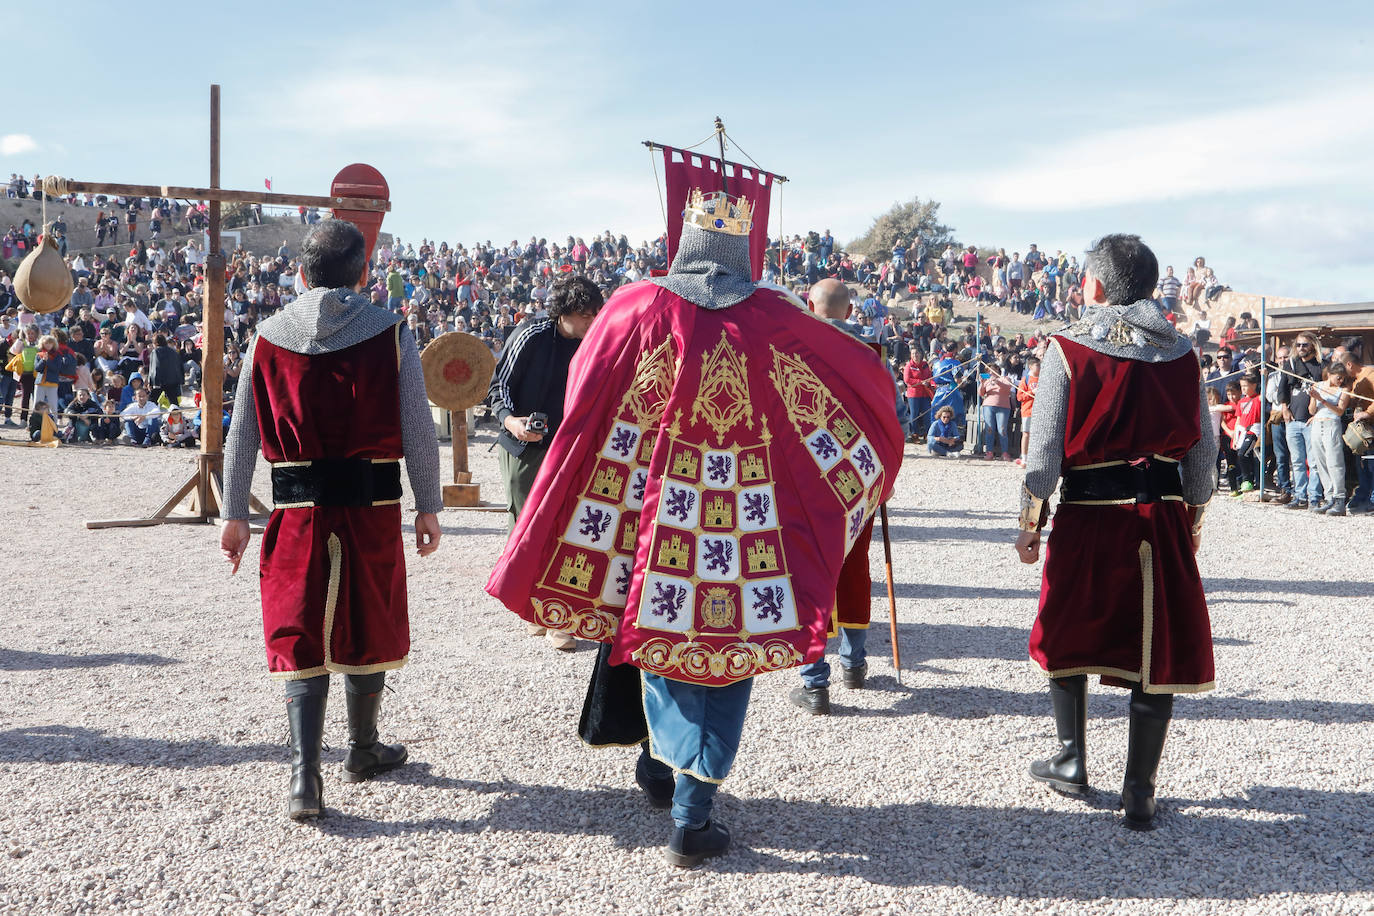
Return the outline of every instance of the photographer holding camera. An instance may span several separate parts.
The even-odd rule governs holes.
[[[580,343],[603,304],[603,297],[597,286],[585,277],[573,276],[558,281],[547,298],[548,318],[522,321],[501,352],[489,390],[488,401],[503,428],[497,440],[503,450],[499,457],[507,495],[507,505],[512,528],[524,505],[552,438],[561,424],[570,363]],[[576,641],[566,634],[549,631],[546,636],[557,649],[572,650]],[[545,635],[545,629],[530,625],[530,635]]]

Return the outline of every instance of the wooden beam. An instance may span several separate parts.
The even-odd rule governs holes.
[[[219,189],[213,180],[208,188],[160,185],[146,185],[68,180],[66,186],[67,191],[77,193],[108,194],[118,196],[155,197],[235,203],[257,203],[273,205],[300,206],[389,212],[391,208],[390,200],[286,194]]]

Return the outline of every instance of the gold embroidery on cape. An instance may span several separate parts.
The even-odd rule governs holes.
[[[693,405],[689,421],[696,422],[701,416],[715,433],[718,445],[725,445],[725,434],[742,420],[747,428],[753,429],[752,409],[747,381],[747,358],[730,345],[726,333],[723,329],[721,338],[715,349],[703,357],[699,393]]]
[[[590,592],[592,570],[588,564],[588,555],[584,552],[579,552],[573,557],[565,557],[556,580],[557,584],[584,592]]]
[[[531,598],[534,614],[539,624],[551,629],[569,633],[578,638],[599,642],[608,642],[615,634],[618,623],[618,614],[595,607],[572,608],[564,601],[552,598],[544,600]]]
[[[672,348],[672,337],[668,335],[658,347],[640,356],[632,383],[623,396],[618,414],[622,419],[631,420],[643,431],[658,420],[669,397],[677,372],[676,360]]]
[[[825,386],[799,355],[785,355],[770,345],[773,356],[773,366],[770,377],[783,402],[789,418],[801,437],[808,436],[814,428],[827,426],[827,418],[839,405]]]
[[[675,671],[699,680],[707,677],[728,678],[733,682],[761,673],[793,667],[802,661],[802,655],[783,639],[773,639],[762,644],[743,642],[730,643],[717,650],[701,642],[673,642],[666,638],[656,637],[645,642],[631,653],[634,660],[643,670],[668,676]]]

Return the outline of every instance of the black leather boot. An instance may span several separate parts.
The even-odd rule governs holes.
[[[382,690],[370,693],[346,692],[349,739],[349,749],[344,764],[346,782],[360,782],[403,765],[409,757],[404,746],[383,744],[378,739],[377,725]]]
[[[830,710],[828,687],[809,688],[804,686],[791,689],[789,693],[789,701],[814,715],[830,715]]]
[[[322,778],[320,767],[321,753],[327,695],[305,695],[287,697],[287,710],[291,736],[291,775],[288,813],[291,819],[298,820],[319,817],[323,813]]]
[[[1036,761],[1031,764],[1030,773],[1034,779],[1048,784],[1057,790],[1076,795],[1086,794],[1088,787],[1086,771],[1086,718],[1087,678],[1085,674],[1070,677],[1050,680],[1050,692],[1057,735],[1061,746],[1059,752],[1049,759]]]
[[[680,867],[695,867],[706,859],[724,854],[728,850],[731,840],[731,834],[727,827],[709,819],[701,828],[694,830],[675,826],[665,857],[670,864]]]
[[[1172,712],[1174,698],[1172,694],[1146,694],[1138,686],[1131,691],[1129,730],[1125,777],[1122,792],[1123,826],[1138,831],[1152,830],[1156,810],[1155,793],[1157,772]]]
[[[860,665],[855,667],[849,667],[841,666],[842,678],[845,687],[851,689],[864,689],[868,667],[866,661]]]

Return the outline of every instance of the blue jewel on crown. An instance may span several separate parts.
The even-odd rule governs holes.
[[[714,221],[714,225],[718,228],[723,228],[725,224],[723,220],[718,218]]]

